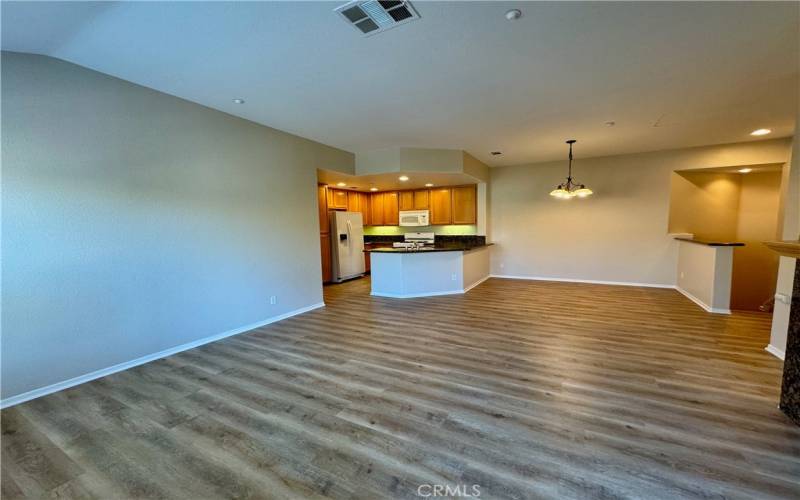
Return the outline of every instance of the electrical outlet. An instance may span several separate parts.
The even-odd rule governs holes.
[[[503,269],[504,269],[504,264],[502,261],[500,264],[500,268]]]
[[[684,279],[684,272],[680,272],[680,278],[683,279]]]
[[[788,295],[783,293],[779,293],[775,294],[775,299],[781,303],[789,305],[791,301]]]
[[[269,301],[271,305],[275,305],[277,302],[277,298],[274,294],[272,297],[271,295]]]
[[[455,273],[453,273],[451,277],[452,282],[453,281],[457,281],[457,274]]]

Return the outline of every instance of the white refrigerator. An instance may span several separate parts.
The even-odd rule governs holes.
[[[362,276],[365,272],[362,213],[358,212],[331,211],[332,273],[333,282],[340,282],[355,277]]]

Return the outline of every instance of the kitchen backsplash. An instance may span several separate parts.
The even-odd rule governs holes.
[[[433,232],[437,235],[477,235],[477,225],[433,225],[435,226],[415,227],[387,226],[368,226],[364,227],[364,235],[402,235],[408,232]]]

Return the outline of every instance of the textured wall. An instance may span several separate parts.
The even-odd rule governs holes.
[[[316,168],[353,170],[353,155],[70,64],[42,56],[2,53],[2,266],[2,398],[8,397],[316,304],[322,301],[316,198]],[[277,304],[270,305],[269,296],[277,295]]]

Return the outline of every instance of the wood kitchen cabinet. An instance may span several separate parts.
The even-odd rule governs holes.
[[[330,225],[328,203],[330,190],[323,183],[318,186],[318,209],[320,232],[320,243],[321,263],[322,279],[323,283],[332,281],[332,265],[331,246]]]
[[[384,195],[383,205],[384,205],[384,216],[383,225],[399,225],[399,192],[385,192]]]
[[[400,191],[399,194],[399,210],[403,211],[410,210],[414,210],[414,201],[415,191]]]
[[[372,193],[370,196],[370,207],[371,225],[375,225],[377,226],[384,225],[384,193]]]
[[[331,244],[331,237],[330,232],[326,234],[321,234],[320,237],[321,265],[322,263],[322,277],[323,283],[331,282],[332,278],[332,267]]]
[[[330,225],[327,206],[327,187],[324,185],[318,185],[318,202],[319,220],[320,234],[329,233],[329,223]]]
[[[430,190],[430,225],[442,225],[451,224],[452,218],[452,190],[449,188],[436,188]]]
[[[477,220],[477,196],[475,184],[468,186],[460,186],[451,188],[452,198],[452,224],[475,224]]]
[[[343,190],[334,189],[328,188],[328,195],[327,204],[329,210],[348,210],[348,192]]]
[[[410,210],[425,210],[429,208],[429,190],[425,189],[418,190],[400,191],[399,194],[399,210],[403,211]]]
[[[365,193],[358,193],[360,210],[362,214],[362,222],[364,226],[371,225],[371,221],[370,214],[371,213],[370,206],[370,201],[369,194]]]
[[[348,191],[347,194],[347,211],[354,212],[360,212],[360,200],[359,193],[354,191]]]
[[[359,197],[357,208],[353,201],[348,206],[350,210],[360,210],[364,218],[364,225],[399,225],[399,211],[410,210],[430,210],[430,225],[467,224],[477,224],[477,186],[471,185],[436,188],[368,193],[358,193]]]
[[[422,190],[417,190],[413,191],[413,210],[425,210],[429,209],[430,191],[426,189]]]

